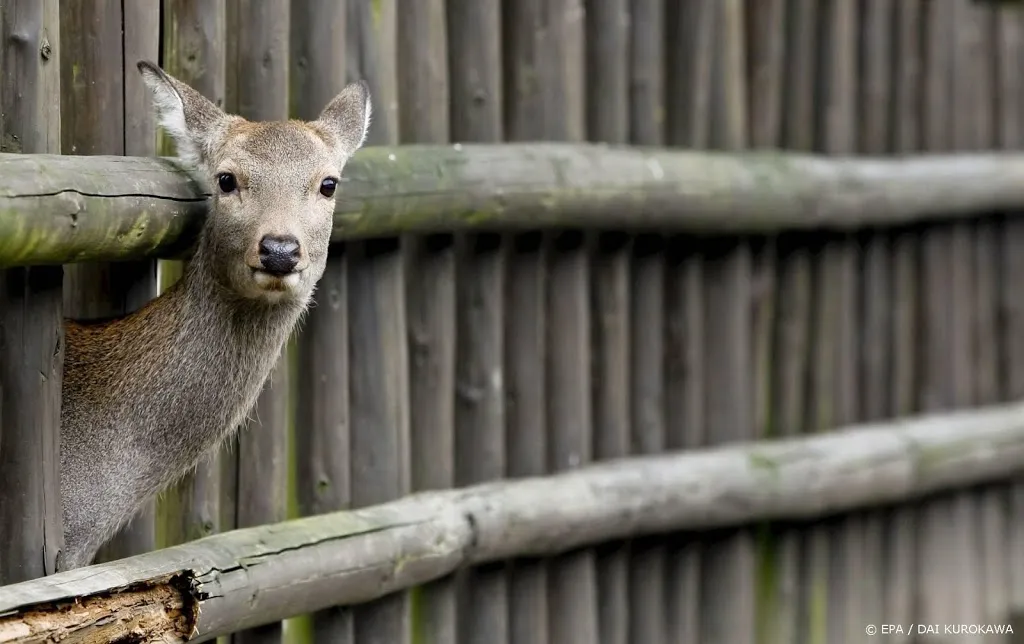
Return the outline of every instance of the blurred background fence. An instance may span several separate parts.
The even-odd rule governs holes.
[[[101,555],[108,561],[232,529],[392,500],[410,492],[554,472],[613,457],[826,431],[840,425],[995,403],[1024,396],[1024,289],[1024,222],[1001,211],[839,232],[762,229],[725,234],[555,228],[533,231],[411,234],[336,244],[313,307],[258,402],[257,419],[232,444],[139,516]],[[174,152],[155,130],[150,101],[134,62],[150,58],[228,110],[252,119],[312,118],[348,80],[368,79],[376,108],[367,145],[564,141],[729,150],[771,148],[839,155],[896,155],[1020,148],[1024,140],[1024,10],[1011,3],[897,0],[1,0],[0,118],[3,152],[147,156]],[[554,557],[484,566],[354,608],[339,608],[234,635],[235,642],[455,642],[524,643],[861,642],[866,624],[1001,624],[1024,605],[1024,488],[1012,481],[937,496],[919,504],[873,509],[802,524],[775,524],[618,542]],[[124,314],[141,306],[181,274],[177,260],[68,264],[61,279],[40,267],[33,322],[56,325],[54,294],[62,289],[64,315],[85,319]],[[31,403],[4,399],[3,428],[22,422]]]

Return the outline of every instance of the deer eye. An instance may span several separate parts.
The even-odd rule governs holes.
[[[224,172],[226,173],[221,173],[217,176],[218,186],[221,191],[226,194],[235,191],[237,188],[237,184],[235,176],[233,174]]]
[[[324,197],[331,198],[335,193],[337,186],[337,180],[333,178],[329,177],[321,181],[320,192]]]

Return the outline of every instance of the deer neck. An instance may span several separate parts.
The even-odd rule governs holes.
[[[219,283],[201,256],[190,262],[178,284],[162,296],[170,299],[164,313],[174,317],[176,330],[166,341],[171,345],[156,358],[158,375],[154,380],[168,396],[160,406],[163,418],[152,418],[154,431],[144,438],[151,453],[159,453],[158,446],[172,444],[182,445],[174,460],[179,462],[164,464],[171,469],[166,476],[173,477],[193,467],[200,457],[208,453],[245,422],[279,357],[283,347],[305,308],[305,302],[286,302],[270,305],[238,297]]]

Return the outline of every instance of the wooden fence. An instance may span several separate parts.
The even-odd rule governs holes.
[[[101,555],[104,562],[149,552],[229,530],[395,501],[410,493],[574,470],[595,461],[822,432],[856,423],[998,403],[1024,396],[1024,295],[1014,279],[1024,271],[1024,160],[1011,154],[859,162],[772,153],[729,155],[528,144],[537,141],[709,149],[777,148],[828,155],[900,155],[1014,149],[1024,145],[1024,9],[959,0],[414,0],[161,0],[1,0],[0,5],[0,141],[3,153],[0,177],[0,579],[0,617],[19,608],[17,593],[45,587],[60,545],[54,452],[61,369],[60,317],[98,318],[135,310],[172,280],[202,213],[202,198],[174,168],[153,159],[65,159],[41,154],[143,156],[174,153],[157,135],[134,60],[151,58],[231,111],[253,119],[312,117],[351,77],[368,79],[377,108],[367,148],[348,167],[332,256],[313,309],[257,404],[259,422],[135,520]],[[651,503],[634,525],[609,509],[595,520],[625,523],[559,547],[449,555],[470,566],[415,569],[385,595],[336,590],[312,617],[280,623],[314,605],[282,605],[238,618],[234,641],[455,642],[615,643],[861,641],[868,625],[940,624],[937,641],[964,641],[940,626],[1006,624],[1024,603],[1024,487],[1010,479],[1018,442],[976,442],[947,472],[981,462],[988,466],[907,492],[943,492],[924,501],[864,509],[838,503],[796,512],[774,512],[768,499],[727,490],[717,507],[747,501],[765,508],[721,522],[679,519],[697,506]],[[665,457],[669,473],[692,465],[685,454]],[[1,620],[0,641],[28,641]],[[880,493],[857,504],[907,501]],[[650,518],[675,507],[674,522]],[[656,482],[628,490],[654,495]],[[905,632],[875,637],[912,642]],[[233,632],[214,624],[208,636]]]

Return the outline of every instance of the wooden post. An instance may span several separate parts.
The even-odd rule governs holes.
[[[920,272],[920,240],[916,230],[902,229],[892,235],[891,259],[892,265],[892,312],[891,329],[893,350],[888,362],[892,380],[892,391],[889,415],[897,417],[909,415],[917,409],[916,383],[920,365],[919,337],[922,313],[919,306],[921,287]],[[921,55],[920,23],[924,2],[920,0],[897,0],[894,15],[894,57],[892,107],[892,129],[888,151],[899,154],[915,153],[920,149],[920,85]],[[887,519],[884,588],[885,623],[904,623],[913,621],[918,617],[916,599],[918,590],[917,551],[918,510],[909,507],[892,511]],[[892,644],[906,644],[915,640],[914,634],[890,636]]]
[[[455,484],[460,487],[504,478],[506,470],[504,376],[503,371],[504,335],[503,331],[505,266],[501,236],[484,234],[465,237],[459,240],[457,336],[459,340],[459,355],[456,367]],[[460,580],[459,595],[459,642],[466,644],[504,643],[508,641],[508,604],[504,562],[467,570]]]
[[[592,252],[589,300],[592,318],[592,370],[588,376],[592,381],[594,459],[598,461],[626,456],[629,452],[629,262],[629,236],[603,231],[598,235]],[[636,46],[630,37],[630,3],[626,0],[593,0],[586,5],[586,40],[586,71],[588,78],[601,78],[601,82],[588,83],[586,89],[587,136],[590,141],[617,144],[628,144],[631,120],[630,99],[631,48]],[[597,609],[599,641],[603,644],[626,644],[629,640],[630,599],[629,572],[629,543],[615,542],[596,548]],[[660,65],[648,71],[652,77],[658,74]],[[662,41],[660,33],[653,41]]]
[[[63,540],[62,508],[60,489],[60,421],[63,348],[62,292],[63,270],[59,265],[0,270],[0,586],[55,573]],[[7,153],[60,153],[60,145],[60,97],[59,17],[57,0],[16,0],[0,5],[0,150]]]
[[[62,81],[61,106],[63,115],[62,148],[64,153],[78,155],[154,155],[156,142],[151,99],[134,66],[138,59],[156,60],[159,49],[159,6],[154,3],[127,3],[123,9],[121,0],[101,0],[89,3],[61,0],[61,67]],[[65,310],[68,317],[76,319],[98,319],[125,315],[139,308],[157,295],[156,261],[147,260],[112,264],[76,264],[65,267]],[[106,561],[152,550],[155,546],[154,505],[152,501],[99,552],[97,561]]]
[[[453,487],[454,481],[455,325],[455,256],[453,235],[439,234],[426,236],[403,236],[401,241],[405,255],[406,306],[409,361],[411,489],[415,491]],[[408,0],[398,3],[397,72],[400,98],[399,121],[400,143],[448,143],[450,123],[446,8],[443,0]],[[412,632],[426,641],[449,642],[456,638],[456,610],[455,579],[447,578],[413,591],[414,619],[411,625]]]
[[[853,422],[860,415],[857,370],[857,331],[860,305],[858,299],[858,239],[852,234],[821,236],[815,260],[812,328],[815,339],[812,373],[813,431],[823,431],[835,425]],[[858,47],[858,6],[854,0],[830,0],[820,5],[819,32],[827,45],[819,62],[817,82],[819,101],[816,111],[816,147],[826,154],[851,154],[856,152],[858,113],[857,57]],[[870,565],[865,548],[865,524],[862,516],[855,514],[824,522],[812,532],[815,539],[822,538],[814,561],[829,561],[816,580],[826,582],[827,610],[825,616],[828,642],[857,642],[864,625],[874,618],[863,614],[862,570]]]
[[[807,432],[812,425],[807,409],[812,396],[806,377],[812,365],[811,327],[813,276],[810,236],[803,235],[784,239],[779,248],[780,261],[778,315],[779,332],[776,337],[776,355],[785,355],[787,366],[780,365],[776,375],[776,405],[775,421],[783,434]],[[817,81],[818,36],[817,19],[819,4],[813,0],[788,0],[786,10],[786,33],[790,35],[787,44],[782,130],[783,144],[789,149],[808,151],[813,150],[815,130],[814,111]],[[777,642],[788,642],[799,633],[808,633],[820,639],[823,635],[809,608],[809,597],[804,585],[808,576],[802,569],[802,557],[814,555],[813,538],[804,530],[787,530],[780,534],[778,579],[774,587],[783,593],[788,583],[799,590],[782,596],[772,634]]]
[[[296,340],[297,364],[295,451],[298,507],[300,515],[316,515],[349,508],[351,501],[351,421],[349,413],[349,342],[347,265],[346,246],[338,243],[330,248],[326,268],[314,295],[314,301]],[[335,0],[294,0],[291,5],[290,69],[289,77],[292,118],[313,121],[346,84],[346,40],[337,35],[346,33],[347,2]],[[351,608],[334,607],[312,614],[312,641],[350,644],[353,640]]]
[[[409,367],[404,260],[396,239],[362,241],[348,247],[349,374],[351,463],[351,504],[356,508],[397,498],[410,491],[410,456]],[[367,143],[372,146],[398,143],[397,9],[395,0],[348,0],[346,35],[348,46],[346,61],[350,80],[364,79],[369,83],[375,107]],[[353,609],[353,639],[361,644],[401,644],[411,638],[409,593],[398,593]]]
[[[859,291],[862,306],[859,312],[857,341],[859,367],[857,377],[859,420],[879,420],[891,416],[890,395],[893,383],[888,358],[894,352],[891,318],[893,309],[891,235],[874,231],[859,238],[862,249],[858,268],[862,281]],[[891,107],[895,93],[893,68],[894,0],[870,0],[862,5],[858,43],[860,66],[856,108],[859,127],[855,133],[858,153],[883,155],[887,153],[892,130]],[[851,590],[858,595],[860,615],[847,615],[847,628],[853,628],[854,621],[869,622],[886,613],[885,596],[885,580],[889,566],[885,559],[885,531],[888,518],[883,511],[865,513],[863,531],[863,568],[869,573],[862,578],[866,583],[849,582]]]
[[[665,304],[666,272],[664,239],[657,235],[640,235],[634,241],[631,256],[629,291],[629,346],[630,454],[651,454],[663,452],[666,446],[665,372]],[[664,539],[641,539],[633,542],[629,574],[630,600],[628,642],[668,643],[665,631],[667,620],[665,603],[666,585],[666,551]]]
[[[544,412],[549,394],[544,371],[544,359],[547,349],[546,328],[547,324],[545,287],[548,277],[543,252],[543,236],[540,232],[515,235],[511,240],[505,297],[506,322],[505,339],[507,464],[509,477],[537,476],[545,473],[547,465],[547,419]],[[536,30],[542,18],[540,1],[507,1],[503,3],[502,26],[504,48],[504,122],[507,139],[511,141],[544,139],[541,95],[534,80],[544,57],[538,42]],[[510,563],[509,606],[510,641],[549,644],[548,569],[546,561],[521,557]]]
[[[972,251],[969,229],[962,224],[951,224],[930,227],[923,232],[922,276],[924,323],[918,338],[922,345],[922,370],[918,375],[919,399],[922,410],[937,412],[969,403],[972,385],[969,371],[972,367],[968,299],[972,272]],[[969,497],[948,495],[931,501],[919,508],[922,529],[918,532],[919,616],[922,624],[955,619],[957,624],[968,618],[959,588],[970,588],[969,595],[977,592],[970,575],[960,579],[963,554],[974,552],[975,521]],[[954,111],[952,87],[953,39],[958,27],[955,21],[955,3],[924,3],[920,19],[924,24],[923,114],[918,117],[923,124],[923,148],[933,152],[951,151],[954,147]]]
[[[726,237],[709,243],[704,257],[705,301],[704,309],[705,419],[708,443],[718,444],[751,438],[754,425],[752,380],[750,376],[754,365],[751,337],[752,253],[749,243],[742,238]],[[701,596],[702,607],[701,640],[752,643],[755,637],[756,554],[752,530],[743,529],[724,534],[707,543],[703,553]],[[711,54],[712,78],[709,97],[708,141],[712,148],[734,150],[746,147],[748,138],[746,112],[745,75],[742,70],[745,59],[744,6],[739,0],[713,3]]]
[[[704,258],[690,238],[680,237],[670,242],[668,280],[675,286],[666,293],[666,343],[670,358],[666,367],[666,445],[675,449],[699,447],[706,443],[705,398],[706,365],[703,354],[705,341]],[[715,13],[713,0],[689,0],[665,5],[666,40],[665,141],[668,145],[699,149],[707,147],[711,82],[712,44]],[[671,641],[700,641],[702,622],[702,577],[704,543],[693,535],[673,540],[669,551],[670,581],[666,591],[666,638]]]
[[[996,277],[998,217],[986,217],[982,220],[966,223],[964,230],[970,260],[969,270],[954,303],[955,316],[967,315],[958,331],[965,334],[963,341],[970,347],[966,364],[969,377],[962,406],[993,403],[999,400],[997,363]],[[992,6],[957,0],[953,9],[956,28],[952,65],[952,102],[953,143],[956,151],[967,152],[994,148],[993,108],[992,95],[994,76]],[[975,523],[968,538],[969,551],[962,551],[952,577],[960,586],[959,610],[961,622],[984,622],[990,619],[1004,619],[1006,602],[1005,527],[1005,495],[1000,487],[993,486],[975,493],[968,492],[959,500],[961,521],[971,516]]]
[[[630,424],[628,452],[641,454],[665,450],[667,437],[666,378],[666,278],[668,257],[663,236],[643,235],[634,240],[627,288],[629,381],[628,387]],[[655,0],[632,0],[629,4],[628,61],[628,142],[635,145],[665,146],[665,75],[664,4]],[[667,629],[670,621],[667,602],[670,581],[669,550],[665,539],[641,539],[633,543],[628,581],[630,597],[627,642],[667,643],[672,641]]]
[[[670,239],[666,253],[665,334],[665,433],[666,449],[683,450],[700,447],[705,442],[704,421],[704,367],[703,356],[704,330],[703,263],[696,244],[689,238],[678,237]],[[667,555],[668,583],[666,590],[666,638],[669,642],[698,641],[700,622],[700,608],[701,542],[696,538],[684,536],[670,541]]]
[[[506,375],[504,366],[505,314],[506,240],[499,234],[462,235],[456,239],[456,319],[457,357],[455,372],[454,485],[461,486],[504,478],[507,472],[506,427]],[[499,143],[503,140],[502,102],[501,0],[447,0],[447,30],[450,95],[450,138],[457,142]],[[458,641],[464,644],[506,644],[510,635],[507,566],[504,561],[463,571],[458,588]]]
[[[776,392],[785,387],[793,389],[792,378],[788,383],[778,382],[779,368],[794,362],[800,364],[807,354],[780,350],[776,337],[782,329],[778,305],[783,295],[779,274],[782,261],[779,236],[773,235],[759,241],[754,255],[754,286],[752,350],[754,362],[753,374],[754,430],[757,438],[768,438],[778,434],[779,426],[775,422]],[[747,4],[746,30],[749,67],[747,71],[748,84],[747,99],[750,148],[782,148],[786,35],[786,0],[768,0]],[[798,551],[793,531],[777,525],[763,524],[756,531],[757,556],[760,563],[774,562],[775,566],[759,565],[755,620],[764,644],[787,641],[785,633],[794,633],[795,603],[785,583],[792,583]]]
[[[573,230],[554,235],[546,249],[549,271],[544,289],[547,309],[544,367],[547,389],[545,408],[547,427],[547,469],[553,472],[574,468],[592,461],[592,418],[590,377],[591,325],[589,295],[590,271],[586,236],[581,232]],[[586,136],[585,83],[585,13],[582,0],[558,0],[541,3],[530,33],[541,45],[531,73],[542,107],[538,126],[542,139],[581,142]],[[590,644],[598,639],[597,592],[594,550],[579,550],[552,559],[548,564],[548,637],[550,642]]]
[[[1018,399],[1024,394],[1024,295],[1016,286],[1014,276],[1024,269],[1024,223],[1008,220],[1003,227],[1000,244],[1000,313],[1003,321],[1000,345],[1003,351],[1001,392],[1003,399]],[[1024,84],[1014,70],[1024,58],[1024,14],[1012,7],[1001,6],[997,11],[997,89],[997,147],[1015,151],[1024,147],[1024,122],[1020,116],[1024,107]],[[1009,573],[1008,588],[1009,614],[1015,617],[1015,630],[1024,609],[1024,483],[1015,482],[1010,489],[1009,496],[1007,567]]]
[[[549,393],[543,367],[548,344],[545,288],[548,278],[542,233],[513,236],[509,260],[506,297],[507,324],[504,356],[507,382],[508,475],[512,477],[535,476],[546,472],[548,459],[546,406]],[[502,27],[504,47],[504,122],[507,140],[541,140],[545,139],[542,94],[536,81],[539,69],[546,59],[537,31],[545,18],[540,0],[505,0],[503,4]],[[523,558],[511,562],[509,602],[510,642],[549,643],[548,570],[547,561]]]

